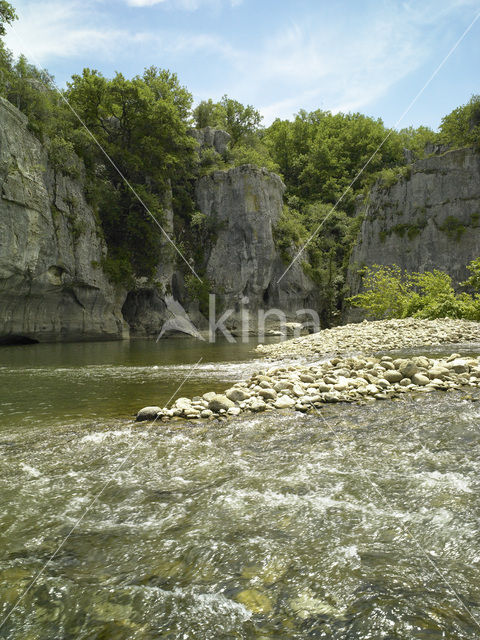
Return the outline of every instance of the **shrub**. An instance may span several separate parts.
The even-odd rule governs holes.
[[[448,317],[480,320],[480,295],[476,294],[472,295],[466,292],[455,293],[450,275],[438,270],[412,273],[403,272],[397,265],[387,266],[374,265],[363,269],[363,292],[348,299],[353,305],[364,309],[368,316],[375,319],[412,317],[431,319]],[[473,275],[463,284],[477,291],[480,287],[480,258],[471,262],[468,267]]]
[[[408,287],[403,280],[401,270],[397,265],[389,266],[385,266],[373,265],[373,267],[365,267],[361,272],[363,277],[362,281],[364,292],[350,298],[349,301],[355,306],[363,308],[369,317],[379,319],[400,317],[404,317],[405,309],[407,305],[408,291]]]

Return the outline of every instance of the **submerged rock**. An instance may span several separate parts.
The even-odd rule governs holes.
[[[272,603],[266,594],[256,589],[247,589],[237,593],[236,600],[252,612],[258,614],[266,614],[272,612]]]

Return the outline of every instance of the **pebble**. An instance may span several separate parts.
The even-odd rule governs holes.
[[[385,354],[378,357],[373,355],[335,356],[328,360],[319,360],[318,353],[314,362],[291,364],[283,363],[252,375],[250,379],[237,383],[222,394],[211,392],[190,399],[185,397],[178,398],[171,408],[152,406],[145,407],[137,413],[137,421],[178,418],[195,420],[234,417],[244,412],[261,412],[274,409],[292,409],[303,412],[314,410],[327,403],[348,402],[365,402],[386,399],[413,392],[451,391],[467,386],[480,388],[480,358],[463,357],[457,353],[437,359],[420,356],[393,359]],[[375,345],[386,339],[393,341],[388,347],[406,346],[405,329],[409,328],[410,344],[418,346],[425,343],[432,331],[442,327],[442,333],[437,336],[444,343],[454,336],[457,342],[467,340],[480,342],[480,324],[464,321],[446,320],[430,321],[407,319],[403,321],[386,321],[348,325],[277,345],[268,346],[288,350],[288,356],[297,354],[299,344],[308,346],[310,356],[312,345],[321,345],[320,335],[347,335],[353,326],[360,335],[357,339],[362,342],[362,347],[367,353],[373,342],[367,339],[376,330]],[[419,329],[420,325],[426,330],[426,336]],[[353,345],[346,340],[344,348]]]
[[[371,354],[408,347],[418,347],[443,344],[454,344],[469,342],[480,343],[480,323],[471,321],[447,318],[432,320],[413,318],[357,322],[328,329],[309,335],[278,343],[257,346],[257,351],[269,357],[278,358],[285,357],[289,358],[301,356],[314,357],[320,354],[343,354],[360,352],[366,354]],[[457,353],[452,353],[451,361],[462,357]],[[382,356],[383,360],[392,359],[388,356]]]

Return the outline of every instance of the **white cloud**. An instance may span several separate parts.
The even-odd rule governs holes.
[[[235,61],[238,54],[229,44],[216,35],[198,33],[194,34],[169,31],[151,31],[137,32],[115,27],[109,25],[109,15],[102,15],[102,2],[98,0],[80,2],[80,0],[49,0],[40,4],[36,2],[25,2],[17,10],[20,19],[9,28],[5,40],[8,48],[16,55],[23,53],[35,64],[48,66],[49,62],[59,58],[87,57],[95,59],[116,59],[118,55],[134,48],[137,55],[139,45],[143,45],[147,55],[151,55],[151,51],[173,54],[188,54],[204,52]],[[197,0],[182,0],[183,5],[193,7]],[[152,4],[160,0],[130,0]],[[139,67],[148,66],[152,61],[146,60]]]
[[[231,59],[236,71],[233,83],[222,92],[259,106],[267,125],[276,117],[288,118],[303,107],[307,110],[322,108],[335,112],[364,110],[388,92],[390,88],[432,58],[433,66],[440,62],[443,52],[436,61],[432,55],[437,49],[437,39],[439,31],[449,25],[453,11],[474,5],[476,0],[426,0],[421,6],[412,1],[400,4],[385,3],[382,10],[377,10],[350,28],[345,28],[346,21],[341,15],[337,24],[316,22],[292,24],[274,34],[254,53],[250,51],[237,52]],[[404,107],[413,96],[406,96]],[[453,40],[458,37],[459,33],[451,35]]]
[[[312,11],[307,20],[291,23],[273,32],[266,25],[262,35],[251,42],[244,33],[241,48],[219,31],[204,32],[150,27],[144,32],[136,32],[126,26],[109,26],[113,16],[104,0],[16,0],[20,19],[7,36],[7,46],[16,53],[25,52],[32,62],[49,65],[57,58],[82,57],[92,64],[99,60],[119,60],[119,69],[127,55],[137,62],[139,71],[159,59],[168,61],[173,71],[181,72],[182,64],[191,64],[203,70],[189,87],[198,98],[219,98],[224,94],[259,107],[267,125],[275,117],[290,117],[301,108],[309,110],[318,108],[347,111],[363,110],[387,93],[392,86],[431,58],[433,66],[440,61],[433,58],[439,36],[452,43],[460,34],[450,32],[451,17],[471,8],[479,0],[425,0],[421,3],[411,0],[400,3],[386,1],[368,13],[357,15],[358,20],[349,22],[341,12]],[[144,7],[161,4],[170,9],[192,10],[202,7],[236,6],[242,0],[121,0],[131,6]],[[215,64],[215,74],[209,73],[211,59]],[[78,63],[73,63],[72,71],[78,70]]]
[[[203,6],[209,6],[214,8],[218,8],[224,4],[226,0],[126,0],[126,2],[129,6],[136,7],[150,7],[155,5],[162,4],[169,8],[173,9],[191,11],[195,11]],[[226,3],[233,7],[239,6],[244,0],[227,0]]]
[[[133,36],[122,30],[111,28],[96,17],[96,23],[92,18],[93,2],[51,0],[43,3],[27,3],[22,7],[16,7],[20,18],[8,31],[5,39],[7,47],[16,55],[24,52],[33,63],[44,64],[50,59],[57,57],[71,57],[83,55],[87,52],[101,56],[109,56],[115,47]]]
[[[158,4],[163,3],[167,0],[127,0],[127,4],[134,7],[145,7],[152,6]]]

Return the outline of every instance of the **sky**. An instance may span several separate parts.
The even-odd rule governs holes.
[[[389,128],[425,125],[437,129],[442,117],[480,92],[480,18],[472,27],[408,112],[401,117],[463,33],[480,13],[480,0],[44,0],[11,0],[20,19],[7,32],[6,44],[16,54],[24,53],[30,61],[49,70],[55,77],[58,86],[63,87],[72,74],[81,72],[84,67],[96,68],[109,78],[118,71],[129,77],[142,73],[144,68],[153,65],[175,72],[197,102],[204,99],[218,100],[225,94],[260,110],[266,126],[276,118],[292,118],[300,109],[361,112],[384,121]]]

